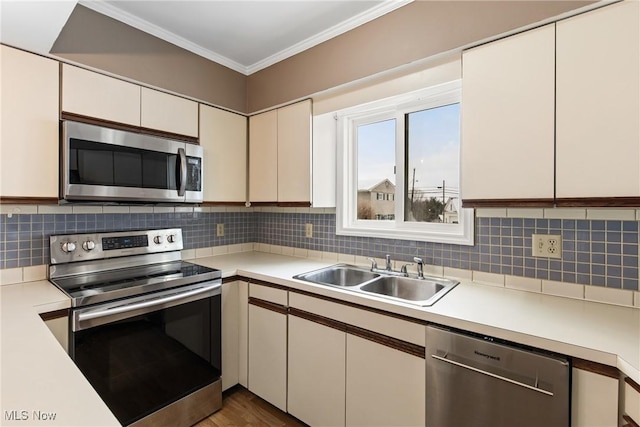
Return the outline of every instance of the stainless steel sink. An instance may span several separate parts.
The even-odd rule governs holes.
[[[292,278],[319,284],[344,288],[358,293],[371,294],[403,302],[424,306],[431,306],[459,283],[447,279],[435,277],[426,277],[422,279],[392,275],[386,275],[383,271],[375,272],[362,268],[345,264],[340,264],[296,275]]]
[[[380,277],[381,275],[367,270],[352,266],[341,264],[301,274],[293,278],[320,284],[343,287],[351,287],[363,284],[373,279]]]
[[[424,306],[428,306],[433,304],[458,283],[444,279],[433,279],[429,278],[423,279],[417,279],[405,277],[385,276],[360,287],[361,291],[367,292],[404,301],[410,301]]]

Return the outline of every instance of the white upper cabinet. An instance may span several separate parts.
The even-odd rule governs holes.
[[[312,195],[312,206],[318,208],[336,208],[336,172],[337,158],[336,154],[337,136],[337,121],[333,113],[328,113],[313,117],[312,128]]]
[[[141,90],[141,105],[140,114],[141,126],[147,128],[198,138],[198,103],[181,97],[143,87]]]
[[[58,62],[2,45],[0,45],[0,92],[3,106],[0,117],[0,197],[58,198],[58,181],[59,66]]]
[[[307,100],[288,106],[249,117],[249,201],[254,202],[311,202],[311,101]]]
[[[204,202],[246,202],[247,152],[247,118],[243,116],[201,104],[200,109],[200,144],[204,150]]]
[[[277,202],[278,168],[278,133],[277,110],[272,110],[249,118],[249,200],[252,202]]]
[[[141,90],[140,86],[63,63],[62,76],[62,111],[99,119],[135,126],[140,126],[140,112]]]
[[[278,182],[277,189],[279,202],[311,202],[311,101],[307,100],[278,109]]]
[[[558,198],[631,197],[640,197],[640,3],[636,1],[625,1],[557,22],[557,154],[556,189]]]
[[[555,34],[554,23],[546,26],[468,50],[463,53],[461,174],[462,182],[461,188],[463,200],[528,199],[547,199],[552,202],[554,195],[554,52]]]

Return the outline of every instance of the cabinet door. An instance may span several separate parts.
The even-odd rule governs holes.
[[[617,379],[596,373],[587,371],[580,369],[572,368],[572,412],[571,417],[572,423],[572,427],[616,427],[618,424],[618,402],[619,382]]]
[[[249,118],[249,200],[252,202],[276,202],[278,198],[278,116],[277,110],[272,110]]]
[[[249,340],[248,349],[249,353],[248,362],[248,389],[254,393],[280,409],[286,412],[287,388],[287,315],[249,304]]]
[[[288,379],[288,412],[305,423],[312,426],[345,426],[345,375],[346,333],[290,314],[289,319]]]
[[[337,121],[333,113],[329,113],[313,117],[312,156],[312,206],[318,208],[336,208],[336,167]]]
[[[277,167],[277,196],[279,202],[311,202],[311,101],[307,100],[278,109],[277,114],[278,118],[277,123],[278,146]]]
[[[62,73],[62,111],[105,120],[136,126],[140,126],[140,100],[141,94],[139,86],[123,81],[66,64],[63,64]]]
[[[248,306],[248,283],[243,281],[238,282],[239,314],[239,347],[238,345],[239,355],[238,380],[239,384],[248,389]]]
[[[551,204],[554,196],[554,59],[555,28],[552,24],[465,51],[463,55],[462,103],[461,186],[463,201],[506,199],[544,199]]]
[[[222,388],[223,391],[239,383],[239,371],[240,327],[240,303],[238,282],[231,282],[222,284]]]
[[[636,1],[625,1],[557,22],[557,198],[640,196],[640,89],[640,3]]]
[[[204,201],[227,202],[246,202],[247,150],[247,118],[243,116],[200,104],[200,144],[204,150]]]
[[[59,64],[55,61],[8,47],[0,44],[0,90],[3,107],[1,111],[0,122],[0,196],[9,197],[31,197],[58,198],[58,139],[59,125]]]
[[[143,87],[141,90],[141,126],[150,129],[158,130],[187,136],[198,137],[198,103],[187,99]]]
[[[624,390],[623,413],[624,415],[632,420],[638,425],[640,422],[640,386],[629,378],[626,378],[624,384]]]
[[[347,333],[346,399],[346,426],[424,426],[425,421],[426,364],[424,359]]]

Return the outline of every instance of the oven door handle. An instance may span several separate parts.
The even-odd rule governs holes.
[[[73,326],[73,332],[78,331],[128,318],[158,310],[171,307],[211,296],[217,295],[221,293],[221,284],[219,283],[213,286],[209,285],[202,286],[186,291],[175,292],[143,300],[139,302],[129,302],[123,301],[122,304],[115,305],[111,305],[105,308],[92,308],[85,311],[79,310],[74,313]]]

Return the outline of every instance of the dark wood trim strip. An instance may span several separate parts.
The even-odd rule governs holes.
[[[554,207],[554,199],[549,199],[462,199],[462,208],[478,208],[501,207]]]
[[[633,420],[630,416],[626,415],[623,415],[623,419],[628,423],[623,426],[624,427],[640,427],[640,425]]]
[[[245,278],[246,281],[251,284],[255,284],[267,287],[288,291],[291,289],[286,286],[280,285],[269,282],[264,281],[257,279],[251,279]]]
[[[0,204],[12,204],[35,205],[56,205],[60,202],[58,198],[36,197],[8,197],[0,196]]]
[[[279,202],[277,203],[278,207],[311,207],[311,202],[307,201],[301,201],[299,202]]]
[[[201,203],[201,206],[211,207],[226,206],[239,206],[244,207],[246,202],[236,202],[216,201],[205,201]]]
[[[287,315],[288,311],[287,307],[267,301],[259,299],[253,297],[249,297],[248,302],[250,305],[254,305],[262,308],[282,314]]]
[[[630,378],[628,377],[625,378],[625,383],[626,383],[633,388],[636,392],[640,393],[640,384],[637,383]]]
[[[242,276],[233,275],[235,276],[225,277],[227,278],[222,278],[222,283],[224,284],[233,282],[238,281],[246,281],[246,279],[241,277]]]
[[[421,346],[384,335],[351,325],[347,325],[347,333],[354,335],[359,337],[391,348],[424,359],[426,358],[426,348]]]
[[[331,297],[302,290],[289,288],[285,287],[281,287],[282,289],[286,289],[290,292],[312,297],[347,306],[390,317],[392,317],[409,322],[424,325],[430,324],[428,322],[399,314],[361,305],[356,303],[345,301]]]
[[[275,201],[271,201],[273,202],[250,202],[250,206],[253,207],[261,207],[278,206],[278,203]]]
[[[573,367],[581,370],[594,373],[616,379],[619,379],[620,376],[619,371],[617,368],[599,363],[577,358],[572,358],[572,363]]]
[[[194,144],[199,144],[199,139],[195,137],[184,135],[137,126],[120,123],[107,120],[62,111],[61,116],[61,120],[70,120],[93,125],[101,126],[130,132],[147,134],[160,137],[182,141]]]
[[[640,207],[640,197],[594,197],[592,198],[560,198],[556,199],[556,206],[561,207]]]
[[[344,332],[348,332],[347,331],[348,326],[344,323],[315,314],[311,313],[291,307],[289,307],[289,315],[297,317],[316,323]]]
[[[62,309],[54,311],[39,314],[43,321],[47,321],[62,318],[68,318],[69,314],[69,310],[67,309]]]

